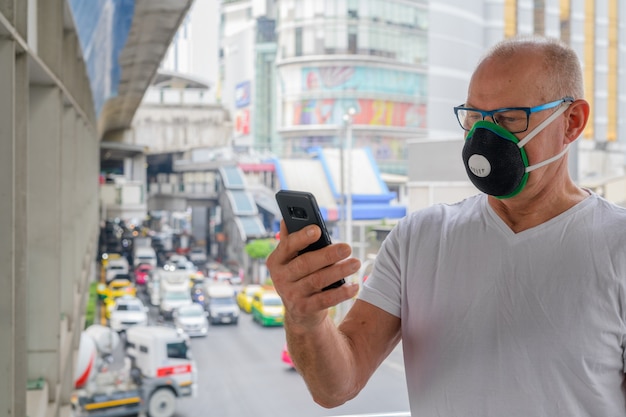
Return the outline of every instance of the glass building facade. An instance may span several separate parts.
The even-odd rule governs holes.
[[[277,3],[277,67],[279,96],[278,131],[283,140],[283,150],[286,155],[297,155],[314,146],[342,146],[345,140],[344,119],[349,109],[356,110],[352,119],[353,133],[353,146],[366,146],[370,148],[382,172],[406,173],[406,138],[423,135],[427,127],[426,115],[428,44],[428,14],[426,1],[340,0],[282,0]]]

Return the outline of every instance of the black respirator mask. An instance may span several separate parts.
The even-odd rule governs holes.
[[[516,136],[500,126],[485,120],[476,122],[467,134],[462,155],[467,174],[472,183],[481,191],[485,193],[501,199],[509,198],[519,194],[527,183],[529,172],[558,160],[568,152],[569,145],[558,154],[542,162],[529,166],[528,159],[524,148],[526,144],[567,109],[569,102],[562,106],[528,134],[521,142]]]

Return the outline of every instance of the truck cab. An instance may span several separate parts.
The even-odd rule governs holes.
[[[197,393],[197,367],[191,356],[187,337],[178,333],[175,329],[161,326],[133,326],[126,330],[126,341],[122,366],[108,366],[115,363],[114,352],[118,352],[122,346],[121,339],[115,331],[103,325],[93,325],[82,331],[74,376],[75,390],[72,396],[73,417],[107,417],[146,414],[152,417],[173,417],[176,411],[176,397],[195,397]]]
[[[126,331],[126,351],[134,366],[141,371],[142,379],[159,381],[170,386],[177,396],[197,396],[197,383],[196,366],[191,356],[191,352],[187,337],[181,335],[173,328],[161,326],[133,326]]]

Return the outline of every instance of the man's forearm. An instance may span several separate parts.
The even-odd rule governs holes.
[[[285,326],[289,352],[298,372],[302,375],[316,403],[327,408],[336,407],[355,397],[361,388],[359,382],[350,341],[338,331],[330,316],[312,330],[301,327],[291,322],[287,316],[285,320]]]

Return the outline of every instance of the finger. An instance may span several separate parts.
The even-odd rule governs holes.
[[[310,295],[300,298],[295,302],[285,303],[285,313],[290,316],[293,321],[303,324],[312,321],[320,319],[315,317],[321,312],[326,312],[329,308],[337,305],[340,303],[353,298],[358,294],[359,284],[353,282],[347,281],[344,285],[325,291],[320,290]]]
[[[308,271],[300,272],[300,268],[295,268],[289,263],[298,256],[298,252],[309,244],[318,239],[321,232],[318,227],[314,226],[308,232],[314,236],[307,240],[307,234],[304,230],[290,234],[287,230],[285,223],[282,219],[280,225],[280,239],[278,245],[266,260],[266,265],[275,283],[286,282],[292,282],[301,278]]]
[[[322,269],[315,270],[314,272],[302,279],[302,284],[305,288],[306,293],[313,294],[321,292],[332,291],[332,289],[324,290],[327,287],[342,279],[349,281],[349,277],[358,272],[361,262],[355,258],[348,258],[337,262]]]
[[[284,221],[281,221],[280,238],[280,244],[283,244],[283,249],[290,260],[299,254],[298,253],[319,239],[321,235],[321,229],[316,225],[310,225],[298,231],[290,233],[288,232]]]
[[[287,265],[289,270],[292,275],[301,276],[305,276],[328,267],[349,257],[351,253],[351,249],[349,245],[345,243],[336,243],[314,251],[308,252],[296,257]]]

